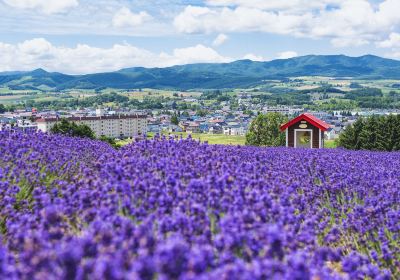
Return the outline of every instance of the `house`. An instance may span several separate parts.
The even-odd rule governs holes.
[[[200,131],[200,127],[199,123],[195,122],[181,122],[179,125],[182,129],[184,132],[193,133],[199,133]]]
[[[338,138],[340,133],[342,129],[341,127],[331,127],[330,129],[326,131],[325,139],[329,140],[333,140]]]
[[[202,133],[205,133],[209,131],[209,124],[204,122],[200,123],[199,124],[199,128]]]
[[[147,132],[160,133],[162,129],[161,130],[161,125],[159,124],[148,124],[147,127]]]
[[[200,127],[199,123],[195,122],[189,122],[187,126],[186,127],[185,131],[191,133],[199,133],[200,131]]]
[[[228,125],[223,127],[223,134],[226,135],[234,135],[236,136],[241,135],[245,135],[245,131],[244,127],[238,124],[234,124],[236,125]]]
[[[223,129],[221,125],[217,124],[213,124],[215,125],[210,125],[208,131],[209,134],[221,134],[223,133]]]
[[[183,132],[182,128],[180,126],[176,125],[170,124],[168,127],[167,131],[170,132]]]
[[[14,129],[18,130],[27,131],[32,131],[32,132],[36,131],[38,127],[36,123],[35,123],[30,120],[22,119],[18,119],[16,125],[15,123]]]
[[[281,132],[286,131],[286,147],[303,148],[324,148],[324,132],[330,128],[330,125],[323,121],[308,113],[304,113],[284,124],[280,128]]]

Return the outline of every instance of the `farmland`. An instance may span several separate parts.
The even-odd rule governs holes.
[[[214,134],[194,133],[176,132],[174,133],[163,133],[164,136],[169,137],[179,137],[186,138],[190,135],[193,140],[197,140],[201,142],[206,142],[209,144],[233,145],[245,145],[245,140],[246,142],[245,136],[231,136],[220,134]],[[325,148],[336,148],[336,144],[334,140],[325,140]],[[132,143],[132,139],[122,140],[118,141],[119,144],[123,146]],[[150,139],[156,135],[153,133],[148,133],[147,136]]]
[[[318,150],[249,147],[229,145],[211,145],[183,139],[155,139],[136,142],[115,150],[103,142],[53,135],[0,132],[0,239],[0,278],[7,279],[302,279],[398,279],[400,256],[400,208],[399,175],[400,153],[355,152],[336,149]]]
[[[368,80],[346,79],[312,76],[305,76],[281,80],[269,80],[260,85],[248,88],[235,88],[218,90],[218,94],[212,94],[214,90],[189,90],[183,91],[167,89],[153,89],[149,88],[137,89],[120,89],[106,88],[99,90],[85,89],[67,89],[55,91],[29,90],[15,90],[5,87],[0,89],[0,103],[14,106],[18,108],[33,107],[40,109],[70,109],[89,105],[93,107],[100,106],[114,108],[124,107],[134,109],[142,109],[185,110],[189,109],[202,110],[217,110],[225,100],[230,102],[231,108],[258,111],[265,106],[297,106],[313,110],[329,111],[334,110],[359,110],[364,108],[385,109],[395,109],[400,107],[400,90],[397,86],[400,82],[399,80]],[[125,99],[120,101],[108,100],[101,96],[110,96],[110,94],[117,94]],[[240,100],[244,92],[247,99],[253,101],[248,105],[245,100]]]

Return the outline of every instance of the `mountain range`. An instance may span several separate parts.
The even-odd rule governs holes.
[[[48,72],[42,69],[26,72],[17,71],[0,73],[0,87],[7,87],[11,89],[29,90],[42,90],[95,89],[99,90],[104,88],[127,89],[151,88],[185,90],[198,89],[244,88],[262,84],[264,80],[273,79],[282,79],[303,76],[322,76],[340,78],[344,77],[356,79],[400,79],[400,61],[369,55],[357,57],[351,57],[343,55],[310,55],[286,59],[281,59],[264,62],[259,62],[248,60],[240,60],[229,63],[203,63],[183,65],[161,68],[150,68],[138,67],[122,69],[114,72],[79,75],[70,75],[54,72]]]

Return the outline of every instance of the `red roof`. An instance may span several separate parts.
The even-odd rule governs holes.
[[[297,123],[302,120],[304,120],[317,127],[323,131],[325,131],[330,128],[330,125],[323,121],[308,113],[304,113],[286,123],[286,124],[281,125],[280,130],[283,131],[287,129],[289,127]]]

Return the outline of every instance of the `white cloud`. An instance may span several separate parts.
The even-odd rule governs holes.
[[[2,0],[7,4],[12,7],[22,9],[33,9],[38,10],[46,14],[51,14],[64,12],[69,9],[78,6],[78,0]]]
[[[192,63],[209,62],[229,62],[234,60],[232,58],[224,57],[219,54],[213,49],[200,44],[193,47],[183,48],[179,48],[174,50],[172,55],[164,54],[166,53],[161,54],[161,57],[164,61],[164,63],[161,63],[161,66],[168,66],[175,65]]]
[[[385,0],[378,3],[365,0],[295,0],[289,1],[273,0],[269,1],[259,0],[206,0],[206,7],[188,6],[174,18],[174,25],[179,32],[186,33],[209,33],[250,32],[254,31],[310,38],[328,38],[335,47],[358,46],[370,43],[377,43],[399,28],[400,20],[398,13],[400,6],[400,0]]]
[[[346,0],[293,0],[289,1],[275,0],[267,0],[269,1],[261,0],[207,0],[206,3],[211,6],[238,6],[268,10],[266,9],[283,10],[291,10],[302,11],[312,9],[320,9],[324,8],[329,5],[336,5],[341,3]]]
[[[247,54],[242,58],[244,59],[248,59],[254,61],[265,61],[265,59],[261,56],[256,55],[251,53]]]
[[[124,7],[117,11],[117,12],[114,16],[112,22],[113,22],[113,26],[118,27],[134,27],[142,25],[145,22],[151,19],[152,18],[147,12],[143,11],[140,12],[136,14],[131,12],[128,8]]]
[[[400,51],[396,51],[398,52],[394,52],[386,54],[385,56],[389,58],[396,59],[400,59]]]
[[[392,48],[399,47],[400,49],[400,34],[398,33],[391,33],[388,39],[378,43],[377,45],[380,47],[385,48]]]
[[[305,23],[310,15],[305,14],[301,15],[277,14],[273,12],[244,7],[216,9],[211,9],[207,7],[203,7],[187,6],[184,11],[174,18],[174,24],[179,32],[188,33],[203,33],[220,32],[253,31],[260,31],[286,34],[294,32]]]
[[[286,51],[278,53],[276,58],[279,59],[286,59],[296,57],[298,56],[298,53],[294,51]]]
[[[226,42],[229,38],[227,35],[221,33],[221,34],[218,35],[214,40],[212,44],[212,45],[216,47],[221,45]]]
[[[41,67],[49,71],[56,71],[74,74],[114,71],[122,68],[138,66],[151,67],[163,67],[181,64],[204,62],[227,62],[233,60],[219,54],[211,48],[201,45],[185,48],[176,48],[171,54],[167,53],[154,53],[144,49],[138,48],[129,44],[116,44],[109,48],[102,48],[94,47],[84,44],[79,44],[75,47],[55,46],[48,41],[42,38],[37,38],[14,45],[0,42],[0,71],[21,70],[30,70]]]
[[[339,48],[352,47],[350,46],[356,47],[369,44],[369,41],[365,39],[361,38],[353,37],[337,37],[339,38],[335,38],[330,41],[333,46],[337,48]]]

